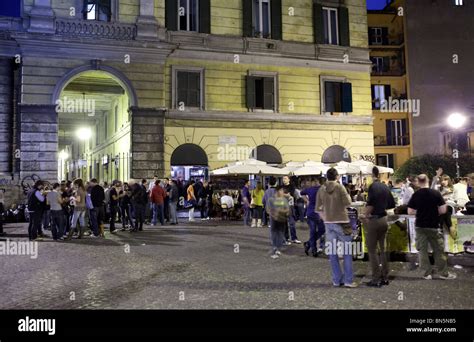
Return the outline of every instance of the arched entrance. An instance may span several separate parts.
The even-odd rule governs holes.
[[[273,165],[277,165],[282,164],[282,157],[280,152],[274,146],[266,144],[262,144],[262,145],[257,146],[252,152],[250,157],[262,161],[266,162],[268,164]]]
[[[337,163],[341,161],[351,162],[351,158],[350,154],[347,150],[347,149],[342,146],[338,145],[332,145],[324,151],[321,162],[329,164],[333,164]]]
[[[208,158],[206,153],[199,145],[188,143],[178,146],[173,152],[171,158],[171,177],[182,181],[191,179],[195,180],[208,179]]]
[[[72,70],[59,81],[54,90],[52,100],[55,105],[58,116],[58,180],[71,179],[79,177],[86,179],[96,178],[100,181],[110,181],[114,179],[129,180],[131,173],[131,114],[130,107],[137,105],[136,95],[130,83],[124,75],[111,67],[101,66],[93,69],[89,65]]]

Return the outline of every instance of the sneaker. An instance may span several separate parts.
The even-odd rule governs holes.
[[[305,242],[304,245],[304,251],[307,256],[309,256],[309,254],[310,246],[308,242]]]
[[[344,283],[338,283],[340,284],[334,283],[333,282],[333,287],[340,287],[344,286]]]
[[[448,272],[448,274],[446,275],[440,275],[440,279],[447,280],[453,280],[457,278],[456,274]]]
[[[276,259],[279,258],[279,255],[275,253],[276,254],[272,254],[271,257],[272,259]]]
[[[276,253],[275,254],[279,255],[283,254],[278,250],[274,252]]]
[[[358,284],[354,282],[353,282],[349,284],[344,284],[344,287],[349,288],[357,288],[358,286]]]
[[[291,243],[290,241],[286,241],[285,240],[284,245],[288,246],[292,244]]]
[[[423,279],[428,280],[432,280],[433,279],[431,274],[423,276]]]
[[[297,244],[301,244],[302,242],[299,240],[295,239],[290,242]]]
[[[201,221],[205,221],[207,219],[205,218],[201,218]]]

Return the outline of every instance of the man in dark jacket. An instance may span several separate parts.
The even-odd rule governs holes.
[[[169,200],[169,209],[171,225],[175,225],[178,224],[177,211],[177,206],[179,199],[179,189],[177,185],[175,180],[170,180],[168,196]]]
[[[37,180],[33,188],[29,192],[27,196],[28,198],[28,208],[30,219],[28,230],[29,238],[32,241],[38,239],[38,233],[41,228],[41,222],[45,200],[45,197],[42,192],[44,184],[41,180]]]
[[[142,180],[142,182],[134,184],[132,188],[132,197],[131,201],[134,209],[135,215],[135,228],[130,232],[142,231],[144,222],[146,206],[148,202],[148,196],[146,186],[146,180]]]
[[[93,209],[90,209],[90,215],[91,225],[94,236],[104,235],[103,234],[104,207],[105,199],[105,191],[103,187],[99,185],[97,179],[94,178],[90,180],[91,189],[90,193]]]

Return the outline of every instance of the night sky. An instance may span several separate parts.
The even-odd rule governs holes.
[[[19,0],[0,0],[0,15],[11,16],[19,16],[20,14],[20,5],[21,1]],[[385,7],[386,1],[387,0],[367,0],[367,8],[370,9],[381,9]]]

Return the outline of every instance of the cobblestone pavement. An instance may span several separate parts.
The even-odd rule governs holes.
[[[421,279],[419,270],[412,270],[410,263],[392,262],[390,266],[392,279],[390,285],[382,288],[369,288],[364,286],[354,289],[332,288],[329,263],[325,257],[315,258],[305,256],[302,245],[289,245],[278,260],[269,259],[269,229],[247,228],[229,223],[198,221],[194,223],[176,226],[150,227],[139,233],[120,232],[116,235],[107,234],[105,239],[86,238],[67,242],[55,242],[49,239],[38,243],[38,259],[32,259],[28,256],[0,256],[0,286],[1,294],[0,309],[294,309],[437,309],[474,308],[474,268],[455,269],[458,280],[450,281]],[[27,224],[9,224],[5,229],[11,240],[26,239]],[[367,281],[368,262],[356,261],[357,282]],[[303,240],[308,236],[307,228],[299,227],[299,238]]]

